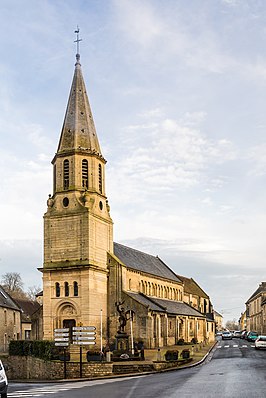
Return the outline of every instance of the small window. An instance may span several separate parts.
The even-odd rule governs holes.
[[[64,190],[67,190],[69,187],[69,160],[64,160],[63,165],[63,170],[64,186]]]
[[[13,312],[13,320],[15,326],[16,324],[16,314],[17,313]]]
[[[69,283],[67,282],[64,283],[65,291],[65,296],[68,297],[69,295]]]
[[[55,285],[56,297],[60,297],[60,285],[57,281]]]
[[[74,291],[74,295],[75,297],[78,296],[78,284],[75,280],[73,284]]]
[[[101,194],[102,192],[102,167],[100,163],[99,165],[99,190]]]
[[[82,187],[88,189],[88,161],[85,159],[83,159],[82,162]]]
[[[8,311],[4,310],[4,324],[7,325],[7,312]]]
[[[68,207],[69,203],[69,200],[66,196],[64,199],[63,197],[63,205],[64,207]]]

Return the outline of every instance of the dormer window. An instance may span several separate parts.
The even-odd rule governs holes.
[[[83,159],[82,162],[82,187],[88,189],[88,161],[85,159]]]
[[[63,165],[63,172],[64,186],[64,190],[67,190],[69,187],[69,160],[64,160]]]
[[[100,163],[99,165],[99,170],[98,168],[99,172],[99,192],[102,193],[102,167]]]

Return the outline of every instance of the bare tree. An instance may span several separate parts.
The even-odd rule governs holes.
[[[232,319],[234,320],[229,320],[227,321],[225,326],[226,326],[227,329],[232,330],[238,330],[239,328],[239,326],[236,319]]]
[[[36,294],[40,292],[41,290],[42,289],[38,286],[34,285],[35,286],[30,286],[27,291],[27,295],[30,300],[35,301],[36,299]]]
[[[3,273],[1,280],[1,284],[3,287],[12,297],[17,298],[23,298],[26,296],[24,291],[23,290],[23,285],[24,285],[20,274],[16,272],[9,272],[4,274]]]

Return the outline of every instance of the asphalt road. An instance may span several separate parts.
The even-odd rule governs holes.
[[[206,398],[220,397],[225,398],[266,398],[266,350],[262,351],[255,350],[254,345],[240,339],[234,339],[226,341],[219,341],[214,351],[202,365],[187,369],[143,376],[130,377],[89,381],[34,384],[22,384],[10,383],[8,398],[35,397],[78,398],[163,398],[185,397]]]

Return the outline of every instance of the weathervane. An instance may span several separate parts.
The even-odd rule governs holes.
[[[77,43],[77,55],[79,55],[79,42],[83,40],[79,38],[79,28],[77,25],[77,28],[74,33],[76,33],[77,37],[77,39],[73,42],[76,43]]]

